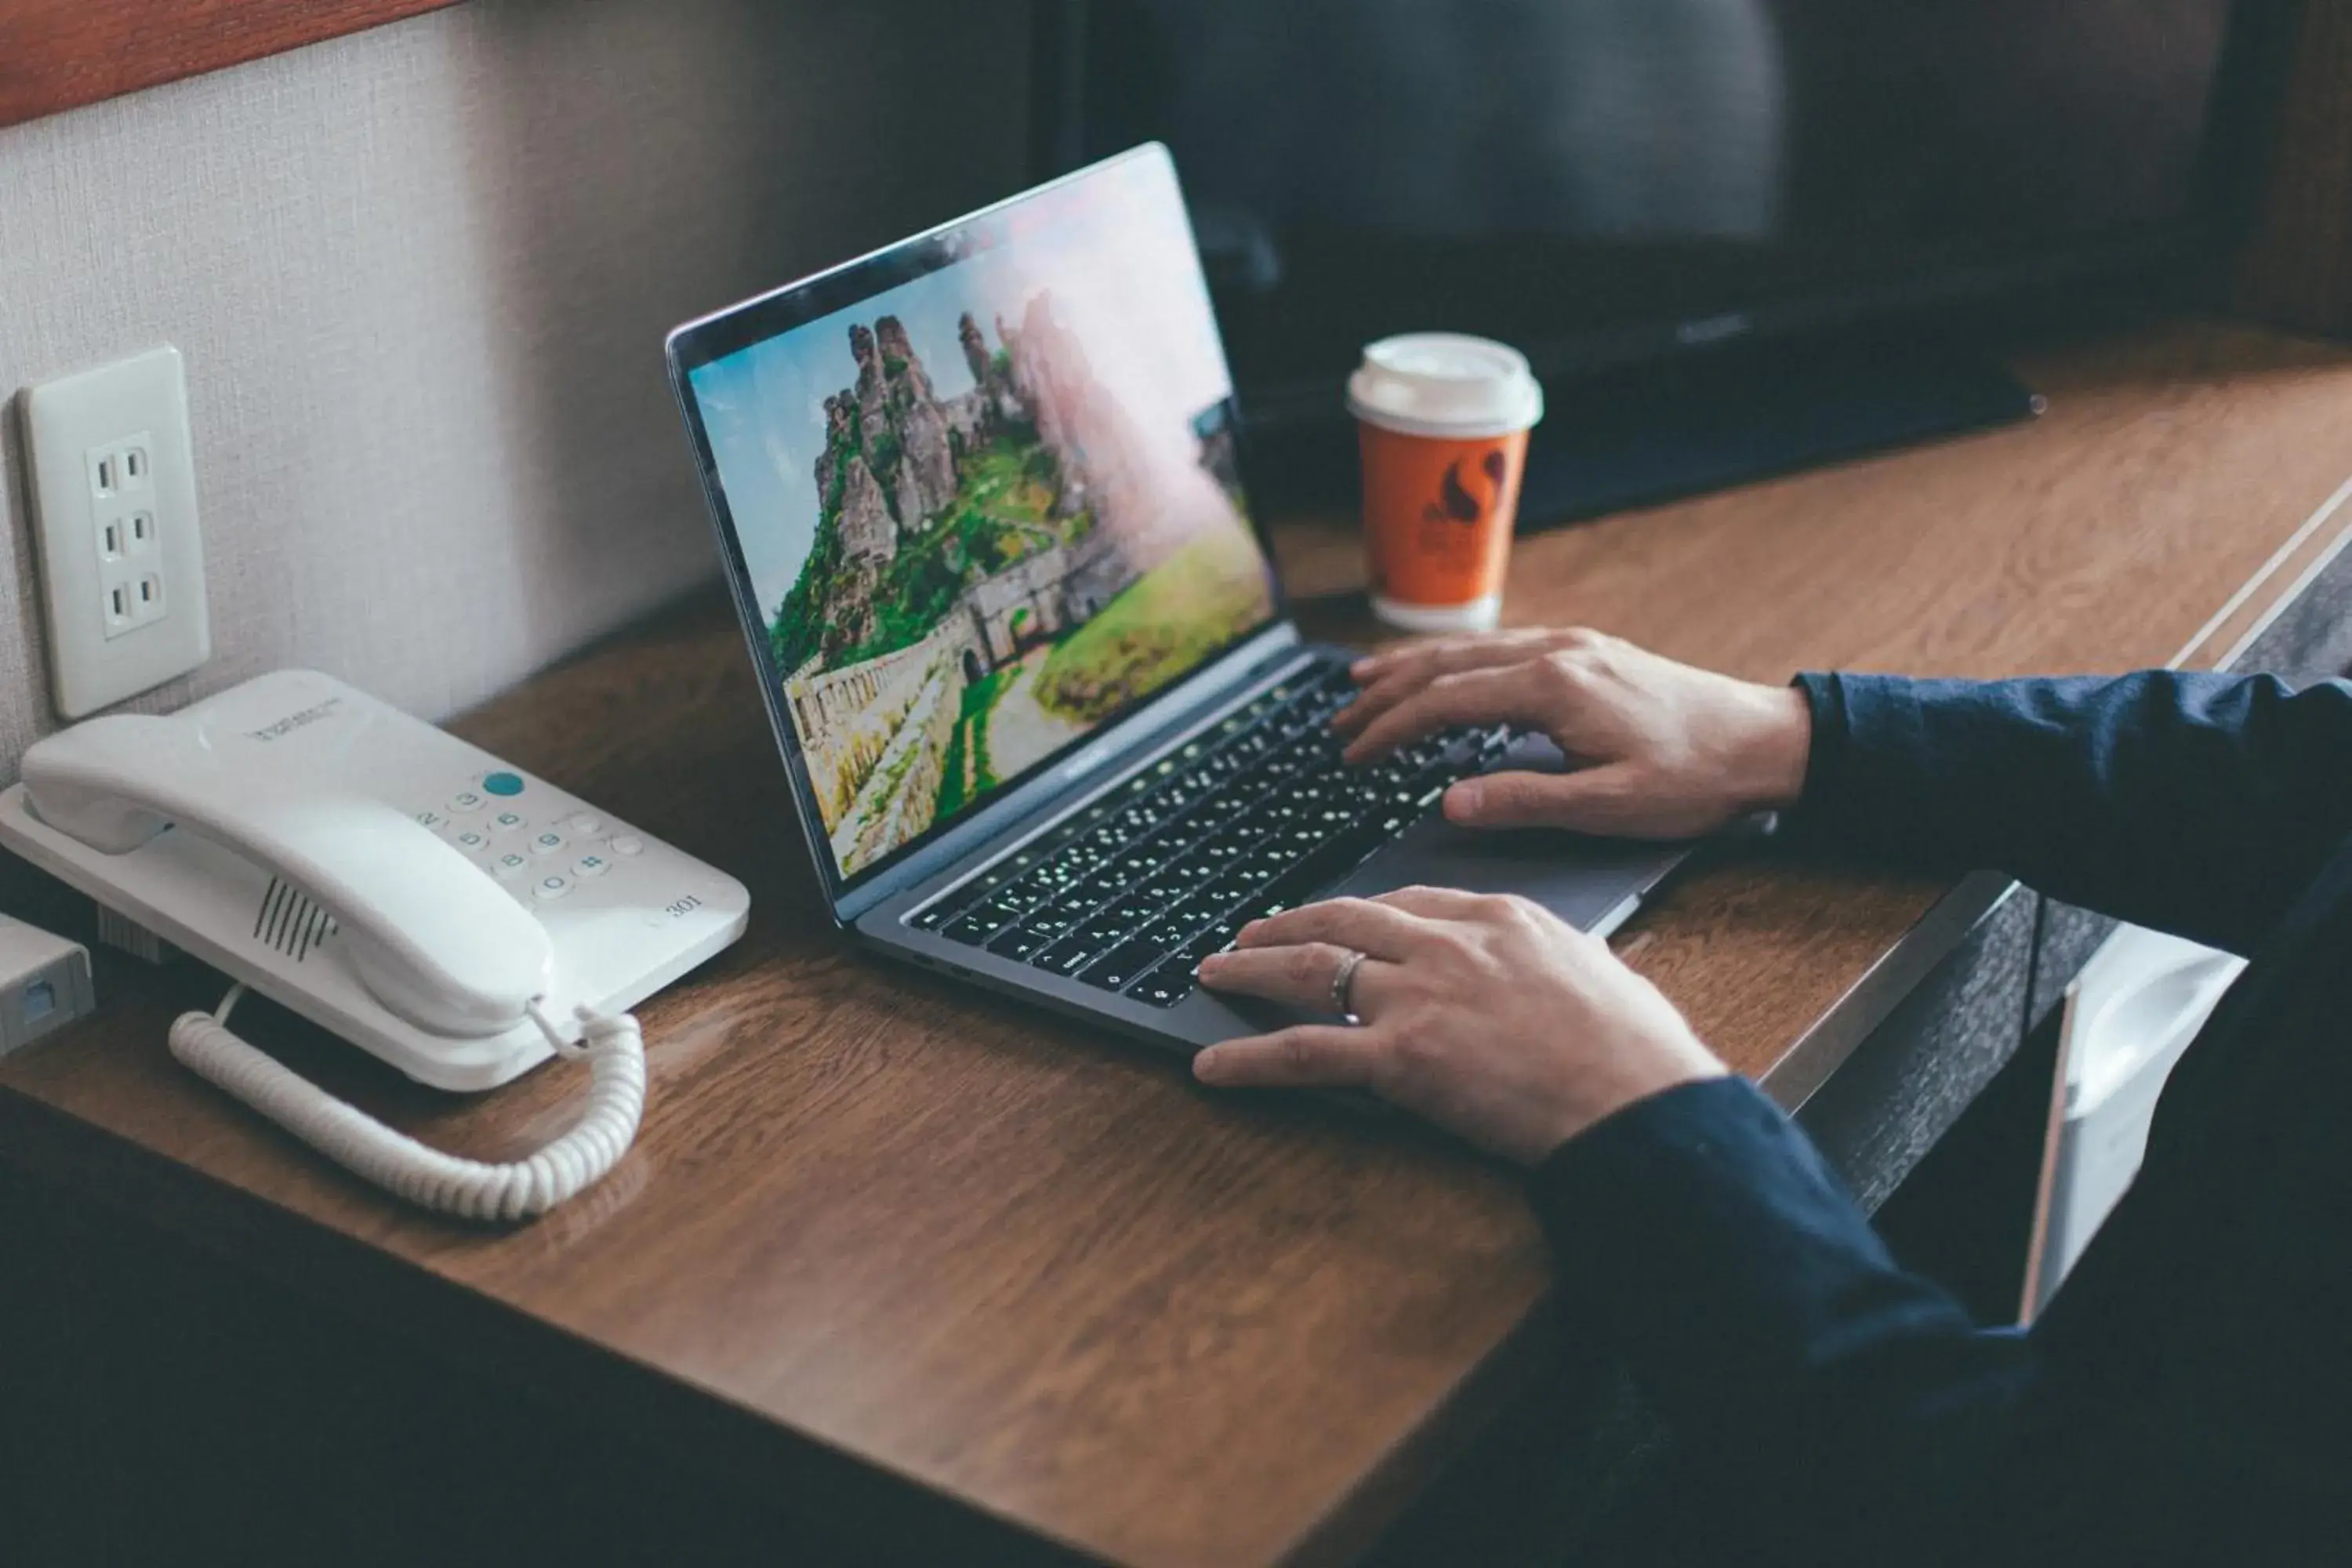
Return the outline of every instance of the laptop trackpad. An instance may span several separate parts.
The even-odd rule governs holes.
[[[1365,897],[1412,885],[1454,888],[1477,892],[1512,892],[1532,898],[1571,923],[1587,930],[1624,918],[1627,900],[1647,892],[1690,852],[1691,845],[1599,838],[1551,829],[1475,829],[1460,827],[1433,816],[1417,824],[1323,896]],[[1538,737],[1517,742],[1498,770],[1562,771],[1565,764],[1558,750]]]

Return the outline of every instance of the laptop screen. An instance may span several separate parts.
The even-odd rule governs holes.
[[[848,881],[879,868],[1266,624],[1276,612],[1270,571],[1250,522],[1235,458],[1232,385],[1172,169],[1159,151],[1120,159],[824,279],[816,314],[688,369],[686,376],[736,549],[837,872]]]

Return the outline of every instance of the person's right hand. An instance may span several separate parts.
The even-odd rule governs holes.
[[[1352,763],[1369,762],[1423,736],[1456,725],[1506,723],[1542,731],[1570,757],[1569,773],[1505,772],[1464,781],[1449,789],[1443,805],[1449,820],[1475,826],[1557,826],[1591,834],[1645,838],[1696,837],[1749,812],[1793,806],[1802,790],[1811,742],[1811,716],[1801,691],[1743,681],[1668,660],[1615,637],[1576,628],[1496,631],[1423,641],[1367,658],[1352,668],[1361,692],[1332,720]]]

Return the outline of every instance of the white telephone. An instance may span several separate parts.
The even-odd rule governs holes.
[[[645,1068],[634,1022],[622,1012],[734,941],[745,927],[749,896],[738,881],[464,742],[321,674],[290,669],[263,676],[167,716],[114,715],[88,721],[37,742],[24,756],[24,782],[0,793],[0,842],[141,927],[226,972],[241,983],[216,1014],[186,1014],[171,1031],[174,1055],[348,1166],[428,1205],[489,1218],[541,1212],[598,1178],[625,1152],[642,1106]],[[248,985],[432,1086],[465,1091],[496,1087],[557,1052],[589,1060],[596,1081],[583,1121],[533,1159],[495,1167],[438,1154],[328,1098],[226,1031],[226,1013]]]

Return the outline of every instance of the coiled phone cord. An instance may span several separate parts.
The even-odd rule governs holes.
[[[646,1089],[646,1068],[640,1027],[631,1014],[604,1015],[584,1006],[576,1009],[583,1039],[567,1042],[535,1000],[527,1010],[560,1057],[587,1062],[592,1077],[585,1110],[574,1126],[526,1159],[493,1164],[454,1156],[429,1147],[320,1090],[229,1030],[227,1016],[247,988],[237,984],[212,1014],[191,1010],[175,1020],[167,1037],[172,1054],[188,1068],[357,1175],[421,1206],[474,1220],[512,1221],[538,1215],[572,1197],[608,1173],[629,1149],[641,1120]]]

